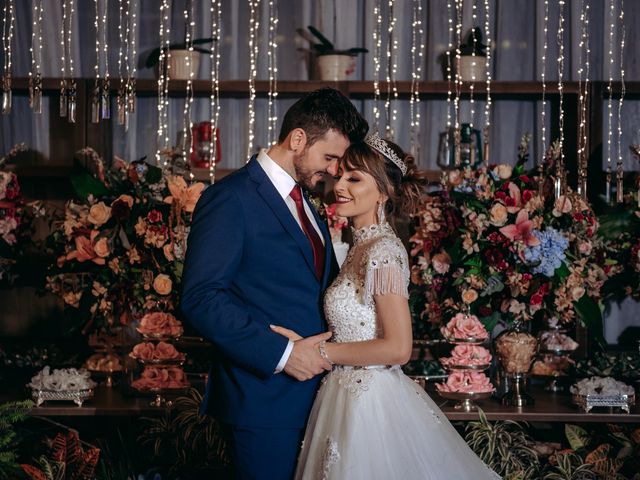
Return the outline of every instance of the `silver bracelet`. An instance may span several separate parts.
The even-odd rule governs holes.
[[[319,345],[319,352],[321,357],[331,365],[334,365],[334,362],[331,361],[328,356],[325,349],[326,341],[322,341]]]

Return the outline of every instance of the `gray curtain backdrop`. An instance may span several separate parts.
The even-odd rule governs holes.
[[[371,52],[359,56],[354,80],[374,80],[373,44],[374,0],[279,0],[278,65],[279,80],[305,80],[309,79],[308,42],[296,33],[297,28],[313,24],[340,48],[364,46]],[[541,80],[544,6],[543,0],[489,0],[493,46],[493,80],[498,81],[528,81]],[[493,104],[491,141],[493,161],[513,162],[520,136],[526,132],[534,133],[533,158],[538,156],[540,148],[540,102],[533,100],[502,100],[496,97]],[[248,76],[248,2],[243,0],[226,0],[222,6],[222,57],[219,74],[222,80],[246,80]],[[26,96],[15,95],[13,113],[0,118],[0,153],[5,153],[15,142],[23,142],[42,153],[44,162],[56,154],[50,150],[48,101],[58,101],[55,94],[46,101],[43,115],[33,115],[28,107]],[[154,96],[138,99],[138,107],[128,132],[114,125],[114,153],[126,159],[135,159],[156,152],[157,100]],[[447,0],[422,0],[425,42],[422,73],[423,80],[443,80],[440,58],[448,45]],[[223,99],[221,109],[222,168],[237,168],[246,162],[248,113],[248,101],[244,99]],[[95,52],[94,0],[74,0],[73,54],[76,77],[94,77]],[[608,80],[608,57],[609,4],[621,0],[584,0],[591,6],[590,39],[591,80]],[[421,122],[419,164],[425,169],[437,169],[438,137],[446,122],[446,101],[427,100],[420,103]],[[45,18],[43,26],[43,72],[46,77],[60,77],[60,27],[62,20],[62,1],[44,0]],[[32,18],[32,0],[18,0],[16,4],[16,27],[13,45],[13,77],[26,77],[29,71]],[[411,80],[411,40],[412,0],[396,0],[398,51],[397,80]],[[565,80],[578,80],[579,0],[570,0],[565,8]],[[138,55],[159,45],[159,0],[138,0]],[[638,35],[631,27],[640,17],[640,2],[624,2],[627,27],[625,65],[626,81],[640,80],[640,65],[634,53],[640,46]],[[626,169],[637,169],[637,163],[626,154],[626,145],[640,142],[637,128],[639,113],[638,102],[630,99],[624,103],[623,144]],[[118,77],[118,0],[99,0],[101,8],[107,1],[109,12],[109,70],[112,77]],[[547,80],[557,81],[557,55],[558,1],[550,0]],[[398,144],[409,147],[409,100],[399,100],[396,105],[398,116],[393,128]],[[197,37],[211,36],[210,1],[193,0]],[[183,10],[187,0],[172,0],[171,4],[172,42],[183,40],[184,34]],[[170,134],[175,144],[180,136],[184,99],[174,98],[170,102]],[[256,147],[266,146],[266,98],[256,101]],[[209,119],[209,99],[201,96],[193,101],[192,120],[196,122]],[[267,4],[264,0],[260,12],[261,33],[259,45],[265,47],[268,27]],[[619,57],[620,29],[615,30],[613,79],[620,78]],[[258,79],[267,79],[266,51],[261,50],[258,62]],[[463,34],[471,28],[471,0],[465,0]],[[354,102],[372,122],[373,100]],[[208,78],[210,69],[208,56],[203,54],[198,78]],[[475,126],[482,126],[484,101],[476,101]],[[477,6],[477,24],[484,26],[484,1],[474,0]],[[461,121],[470,121],[469,102],[461,102]],[[281,116],[293,100],[284,98],[276,103]],[[154,78],[152,69],[138,68],[138,78]],[[384,31],[389,17],[389,7],[383,2]],[[381,72],[385,71],[387,60],[383,57]]]

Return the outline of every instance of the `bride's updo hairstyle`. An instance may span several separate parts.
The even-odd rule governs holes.
[[[368,136],[364,142],[353,144],[348,148],[343,157],[343,167],[348,170],[359,170],[372,175],[380,191],[389,198],[385,203],[385,211],[386,219],[394,229],[397,220],[409,217],[419,212],[422,197],[428,182],[423,172],[418,170],[413,156],[403,151],[399,146],[392,142],[381,138],[374,134]]]

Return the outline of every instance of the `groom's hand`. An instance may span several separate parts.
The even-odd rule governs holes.
[[[294,341],[294,345],[284,369],[284,372],[300,381],[308,380],[321,373],[326,370],[331,370],[332,366],[325,360],[319,354],[318,344],[329,339],[333,332],[326,332],[311,337],[303,338]]]

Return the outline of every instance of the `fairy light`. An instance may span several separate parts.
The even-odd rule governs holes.
[[[248,113],[249,117],[248,134],[247,159],[253,155],[255,118],[255,103],[256,93],[255,82],[257,75],[258,36],[259,31],[258,10],[260,4],[260,0],[249,0],[250,12],[249,39],[249,53],[250,57],[249,80],[249,100]]]
[[[96,58],[94,67],[95,77],[91,98],[91,119],[92,123],[98,123],[100,120],[100,100],[101,96],[100,83],[100,58],[101,54],[100,39],[100,17],[99,0],[94,0],[95,13],[94,16],[94,26],[96,34],[95,37],[95,56]]]
[[[373,84],[374,88],[373,123],[373,132],[379,132],[380,110],[380,86],[379,82],[381,66],[382,44],[382,23],[381,2],[380,0],[376,0],[374,6],[373,12],[375,20],[375,25],[373,33],[374,47],[373,57],[374,71],[374,80]]]
[[[11,89],[12,83],[12,44],[15,20],[15,8],[13,0],[8,0],[5,4],[4,8],[3,29],[3,37],[4,69],[2,83],[3,92],[2,95],[2,114],[8,115],[11,111],[12,105],[12,93]]]
[[[470,89],[470,127],[473,128],[474,124],[475,112],[475,108],[474,91],[476,79],[476,71],[477,61],[476,56],[477,40],[475,32],[475,27],[477,20],[477,9],[475,0],[472,0],[472,28],[471,30],[473,46],[472,49],[472,63]]]
[[[221,0],[212,0],[210,8],[212,23],[212,36],[214,39],[210,54],[211,76],[210,111],[211,117],[211,135],[209,151],[210,151],[209,176],[211,185],[215,182],[215,170],[218,159],[217,156],[216,139],[220,110],[219,87],[219,77],[221,30]]]
[[[104,76],[102,84],[101,101],[101,113],[102,119],[110,119],[110,80],[109,73],[108,40],[107,34],[108,26],[108,1],[105,1],[103,5],[102,22],[102,36],[103,34],[102,42],[104,62]]]
[[[485,66],[486,70],[486,99],[484,115],[485,117],[485,125],[483,129],[484,145],[484,163],[487,167],[489,164],[490,152],[490,138],[491,116],[491,107],[492,103],[491,96],[491,71],[491,48],[492,46],[490,24],[490,7],[489,0],[484,0],[485,24],[485,32],[487,45],[486,60]]]
[[[389,23],[387,31],[388,32],[386,53],[387,55],[387,74],[386,78],[387,86],[387,97],[385,102],[386,124],[386,138],[393,139],[395,134],[394,129],[394,125],[396,124],[398,91],[396,82],[398,42],[396,32],[396,28],[397,20],[395,12],[395,0],[389,0],[388,6],[389,10]]]
[[[74,11],[74,1],[70,0],[67,6],[67,1],[65,0],[63,4],[63,16],[62,35],[63,55],[67,60],[63,65],[63,69],[66,63],[67,69],[64,71],[68,70],[69,78],[64,80],[64,87],[60,93],[64,97],[64,106],[61,99],[61,116],[65,115],[70,123],[75,123],[76,117],[76,94],[77,96],[76,82],[74,78],[74,66],[72,50],[73,19]],[[62,113],[63,105],[65,109],[64,115]],[[63,51],[66,47],[66,52]]]
[[[123,63],[123,50],[129,47],[125,45],[123,30],[123,22],[125,21],[126,15],[124,12],[124,0],[118,0],[118,34],[119,38],[118,55],[118,76],[120,80],[116,99],[118,124],[125,124],[126,120],[125,116],[125,87],[123,79],[124,78],[122,65]]]
[[[410,142],[412,154],[415,158],[419,157],[420,142],[419,141],[420,121],[419,100],[419,82],[421,78],[421,70],[424,48],[424,31],[422,25],[422,6],[420,0],[414,0],[413,5],[412,32],[412,43],[411,52],[412,74],[411,92],[410,103]]]
[[[565,0],[559,0],[559,13],[557,41],[559,51],[557,60],[558,76],[559,108],[559,158],[556,166],[555,195],[558,199],[564,192],[565,187],[564,140],[564,116],[563,93],[564,56],[564,10]]]
[[[589,42],[589,5],[582,0],[580,2],[580,22],[579,65],[578,73],[579,83],[579,96],[578,100],[579,106],[578,155],[578,180],[577,191],[579,195],[586,199],[587,195],[587,170],[588,166],[586,150],[587,143],[586,112],[590,65],[589,62],[590,51]]]
[[[170,76],[170,67],[168,64],[168,57],[170,54],[168,48],[170,40],[170,12],[168,0],[162,0],[160,7],[160,26],[159,33],[161,45],[159,59],[158,98],[158,121],[156,162],[159,166],[161,159],[163,168],[168,167],[168,160],[167,155],[163,155],[164,151],[169,145],[168,118],[168,87]]]
[[[456,43],[455,54],[456,58],[455,79],[454,116],[454,153],[455,165],[459,166],[461,162],[460,135],[460,116],[459,107],[461,94],[462,82],[460,71],[461,55],[461,51],[460,47],[461,41],[463,0],[455,0],[455,5],[456,27],[455,25]]]
[[[616,184],[616,199],[617,203],[622,203],[624,199],[623,178],[624,173],[623,168],[623,161],[621,145],[622,133],[622,110],[625,93],[624,70],[624,57],[625,37],[626,33],[624,23],[624,0],[620,0],[618,21],[621,40],[620,45],[620,76],[621,90],[618,104],[617,129],[617,149]]]
[[[193,97],[193,80],[195,72],[191,65],[191,60],[194,49],[193,42],[195,27],[195,23],[193,19],[193,2],[189,0],[186,7],[183,11],[183,15],[185,27],[185,41],[189,54],[187,55],[186,66],[189,76],[186,83],[186,97],[183,112],[183,132],[182,143],[186,166],[191,164],[188,157],[192,147],[192,137],[191,133],[193,124],[191,116]],[[193,171],[189,167],[189,175],[190,181],[194,179]]]
[[[543,49],[541,62],[542,66],[541,75],[542,89],[541,112],[541,133],[542,151],[537,165],[539,186],[538,184],[539,193],[542,193],[544,181],[543,173],[546,156],[547,147],[546,130],[546,62],[548,47],[548,34],[549,12],[549,0],[544,0],[544,7],[543,30]]]
[[[67,79],[65,33],[65,27],[67,20],[67,1],[63,0],[62,9],[62,20],[60,34],[61,67],[60,99],[60,103],[59,108],[61,117],[66,117],[67,113]]]
[[[29,72],[29,104],[35,113],[42,114],[42,74],[41,70],[42,60],[42,21],[43,7],[42,0],[35,0],[32,25],[32,33],[30,50],[31,58],[31,68]],[[35,45],[37,40],[37,49]]]
[[[268,33],[268,50],[267,48],[268,64],[269,90],[268,95],[267,122],[268,126],[267,139],[267,144],[271,146],[276,144],[277,138],[276,130],[277,124],[277,76],[278,72],[277,65],[277,33],[278,19],[277,0],[269,0],[268,9],[269,22]]]
[[[125,131],[128,130],[129,121],[129,114],[135,112],[136,68],[136,62],[137,54],[136,50],[137,32],[137,16],[138,4],[137,0],[133,0],[132,4],[130,0],[127,0],[127,16],[128,20],[127,27],[127,47],[125,56],[126,70],[127,76],[125,90]]]
[[[448,47],[446,53],[447,92],[447,118],[446,120],[447,132],[451,131],[452,124],[451,120],[452,100],[452,66],[451,53],[453,49],[453,40],[454,36],[451,0],[447,0],[448,37]]]
[[[606,181],[605,195],[607,203],[611,201],[611,190],[612,170],[611,166],[612,162],[611,158],[612,138],[613,103],[613,93],[612,89],[613,75],[613,65],[614,61],[613,52],[613,42],[615,26],[615,6],[613,1],[610,2],[609,14],[610,22],[608,51],[609,57],[609,66],[608,73],[609,77],[608,86],[608,90],[609,96],[607,104],[608,118],[607,145],[607,158]]]

